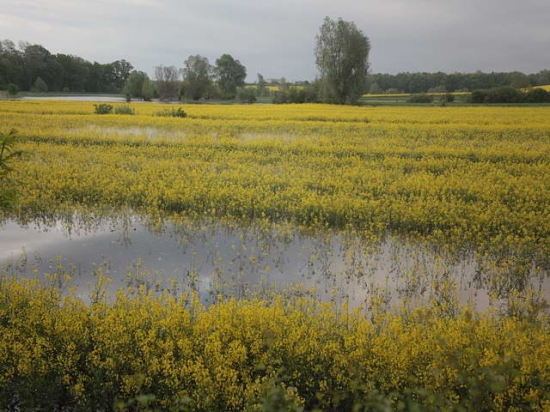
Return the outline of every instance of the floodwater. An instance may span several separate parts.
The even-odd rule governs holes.
[[[58,96],[24,96],[19,99],[24,100],[50,100],[73,101],[81,101],[104,102],[126,102],[125,97],[116,96],[110,95],[106,96],[96,95],[72,95],[68,96],[64,95]]]
[[[101,274],[113,280],[107,289],[112,296],[119,287],[142,285],[157,288],[176,280],[180,290],[198,290],[205,301],[216,295],[243,297],[276,289],[292,289],[299,285],[302,290],[313,290],[322,299],[340,302],[347,298],[355,305],[364,305],[374,298],[388,305],[406,301],[412,304],[427,303],[430,299],[447,300],[452,298],[449,292],[456,291],[455,297],[462,303],[470,301],[481,309],[488,308],[490,283],[483,279],[480,263],[470,256],[454,259],[426,247],[390,237],[381,242],[368,243],[354,235],[328,233],[308,235],[286,228],[256,229],[218,223],[165,224],[161,229],[149,230],[138,217],[100,221],[93,223],[57,223],[50,225],[21,225],[10,220],[0,227],[0,274],[32,277],[65,272],[72,276],[71,285],[79,296],[87,301]],[[550,297],[550,281],[539,273],[532,273],[530,281],[535,288],[541,289],[546,297]]]

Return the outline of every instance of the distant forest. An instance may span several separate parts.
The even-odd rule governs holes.
[[[131,63],[123,59],[104,64],[88,61],[78,56],[63,54],[53,54],[41,45],[25,43],[19,43],[18,47],[12,40],[2,40],[0,44],[0,88],[5,90],[9,84],[21,91],[83,92],[94,93],[121,93],[126,81],[134,68]],[[550,70],[543,70],[533,74],[526,74],[519,72],[497,72],[485,73],[480,71],[473,73],[413,73],[383,74],[377,73],[369,75],[369,87],[365,92],[374,93],[413,93],[470,91],[505,86],[520,88],[550,84]],[[307,80],[296,84],[308,84]],[[271,84],[278,84],[274,80]]]
[[[369,93],[415,93],[438,92],[469,92],[475,90],[509,86],[515,88],[524,88],[550,84],[550,70],[543,70],[533,74],[526,74],[519,72],[495,72],[487,73],[479,71],[472,73],[453,73],[449,74],[441,72],[433,73],[419,73],[375,74],[369,75]]]
[[[26,43],[20,43],[18,48],[11,40],[2,40],[0,44],[0,86],[16,85],[18,91],[30,91],[36,88],[36,91],[114,93],[121,92],[128,77],[133,69],[132,64],[123,59],[111,63],[101,64],[96,62],[92,63],[78,56],[63,54],[53,54],[41,45],[33,45]]]

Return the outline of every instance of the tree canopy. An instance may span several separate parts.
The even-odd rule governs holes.
[[[209,63],[208,59],[200,55],[192,55],[184,62],[183,75],[183,84],[181,92],[182,97],[186,99],[198,100],[202,98],[208,97],[212,84],[213,67]]]
[[[245,66],[241,64],[239,60],[235,60],[230,54],[224,54],[216,60],[216,71],[218,83],[220,89],[221,97],[224,99],[231,99],[235,98],[238,87],[244,86],[245,82],[244,81],[247,75]]]
[[[361,95],[366,92],[368,71],[369,67],[368,59],[370,48],[370,42],[363,32],[357,28],[353,22],[347,22],[340,19],[336,21],[326,17],[316,38],[316,45],[315,49],[316,63],[320,73],[321,87],[321,98],[326,102],[341,104],[355,104]]]
[[[37,79],[42,79],[38,82],[42,88],[45,84],[48,91],[99,92],[121,92],[125,83],[133,68],[130,62],[123,59],[104,64],[89,62],[78,56],[63,54],[53,54],[41,45],[22,42],[17,47],[11,40],[1,40],[0,45],[0,86],[14,84],[20,91],[28,91],[35,87]]]

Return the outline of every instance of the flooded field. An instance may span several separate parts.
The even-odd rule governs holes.
[[[471,253],[455,256],[432,247],[390,236],[378,241],[368,241],[355,234],[347,233],[302,234],[291,227],[259,228],[208,222],[181,224],[169,223],[154,229],[137,217],[83,223],[76,219],[69,224],[60,222],[53,225],[20,225],[10,220],[1,227],[0,246],[0,262],[6,273],[18,276],[70,275],[72,281],[66,286],[76,288],[77,295],[87,301],[101,277],[110,279],[108,290],[112,297],[118,288],[141,285],[160,290],[175,287],[179,290],[198,290],[206,304],[220,297],[251,297],[278,290],[294,290],[339,303],[348,299],[353,305],[363,305],[375,298],[381,300],[388,308],[399,303],[426,304],[433,300],[452,299],[462,304],[471,303],[479,309],[486,309],[491,305],[497,305],[513,289],[535,288],[548,296],[550,286],[546,272],[534,268],[519,279],[514,271],[476,258]]]

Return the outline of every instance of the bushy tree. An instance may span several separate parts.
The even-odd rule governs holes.
[[[530,90],[525,94],[524,101],[527,103],[550,103],[550,93],[543,89],[539,88],[535,88]]]
[[[369,68],[368,57],[370,49],[370,42],[363,32],[357,28],[353,22],[347,22],[340,19],[336,21],[326,17],[316,38],[316,45],[315,49],[316,63],[320,73],[322,99],[327,102],[341,104],[356,104],[360,96],[366,92],[368,68]]]
[[[244,87],[239,87],[237,90],[236,96],[239,101],[243,103],[248,103],[250,104],[256,102],[257,100],[256,90],[252,88]]]
[[[236,97],[237,88],[244,86],[245,82],[244,81],[246,77],[246,70],[245,66],[241,64],[239,60],[235,60],[230,54],[224,54],[216,60],[216,73],[222,99],[232,99]]]
[[[415,94],[411,96],[410,96],[408,100],[406,100],[410,103],[432,103],[433,101],[433,97],[432,95],[424,94]]]
[[[524,93],[514,88],[510,87],[499,87],[486,90],[477,90],[473,91],[470,97],[471,103],[488,103],[492,104],[496,103],[499,104],[520,103],[524,102]]]
[[[43,93],[48,91],[48,86],[44,80],[40,77],[37,77],[33,85],[33,90],[40,93]]]
[[[270,95],[270,91],[267,87],[267,83],[263,76],[259,73],[257,75],[257,88],[256,93],[257,91],[257,96],[268,96]]]
[[[19,90],[17,85],[13,83],[9,83],[6,88],[9,95],[12,96],[16,96]]]
[[[152,98],[154,91],[152,84],[147,74],[142,71],[138,71],[134,70],[128,77],[125,83],[123,90],[124,93],[132,98],[142,98],[145,100],[149,100]]]
[[[180,93],[180,97],[184,99],[198,100],[202,98],[208,98],[212,86],[213,68],[209,63],[208,59],[199,55],[189,56],[189,58],[184,62],[183,77],[183,84]]]
[[[178,86],[179,70],[174,66],[165,66],[161,65],[155,67],[155,75],[157,91],[158,95],[161,100],[168,100],[178,97]]]

